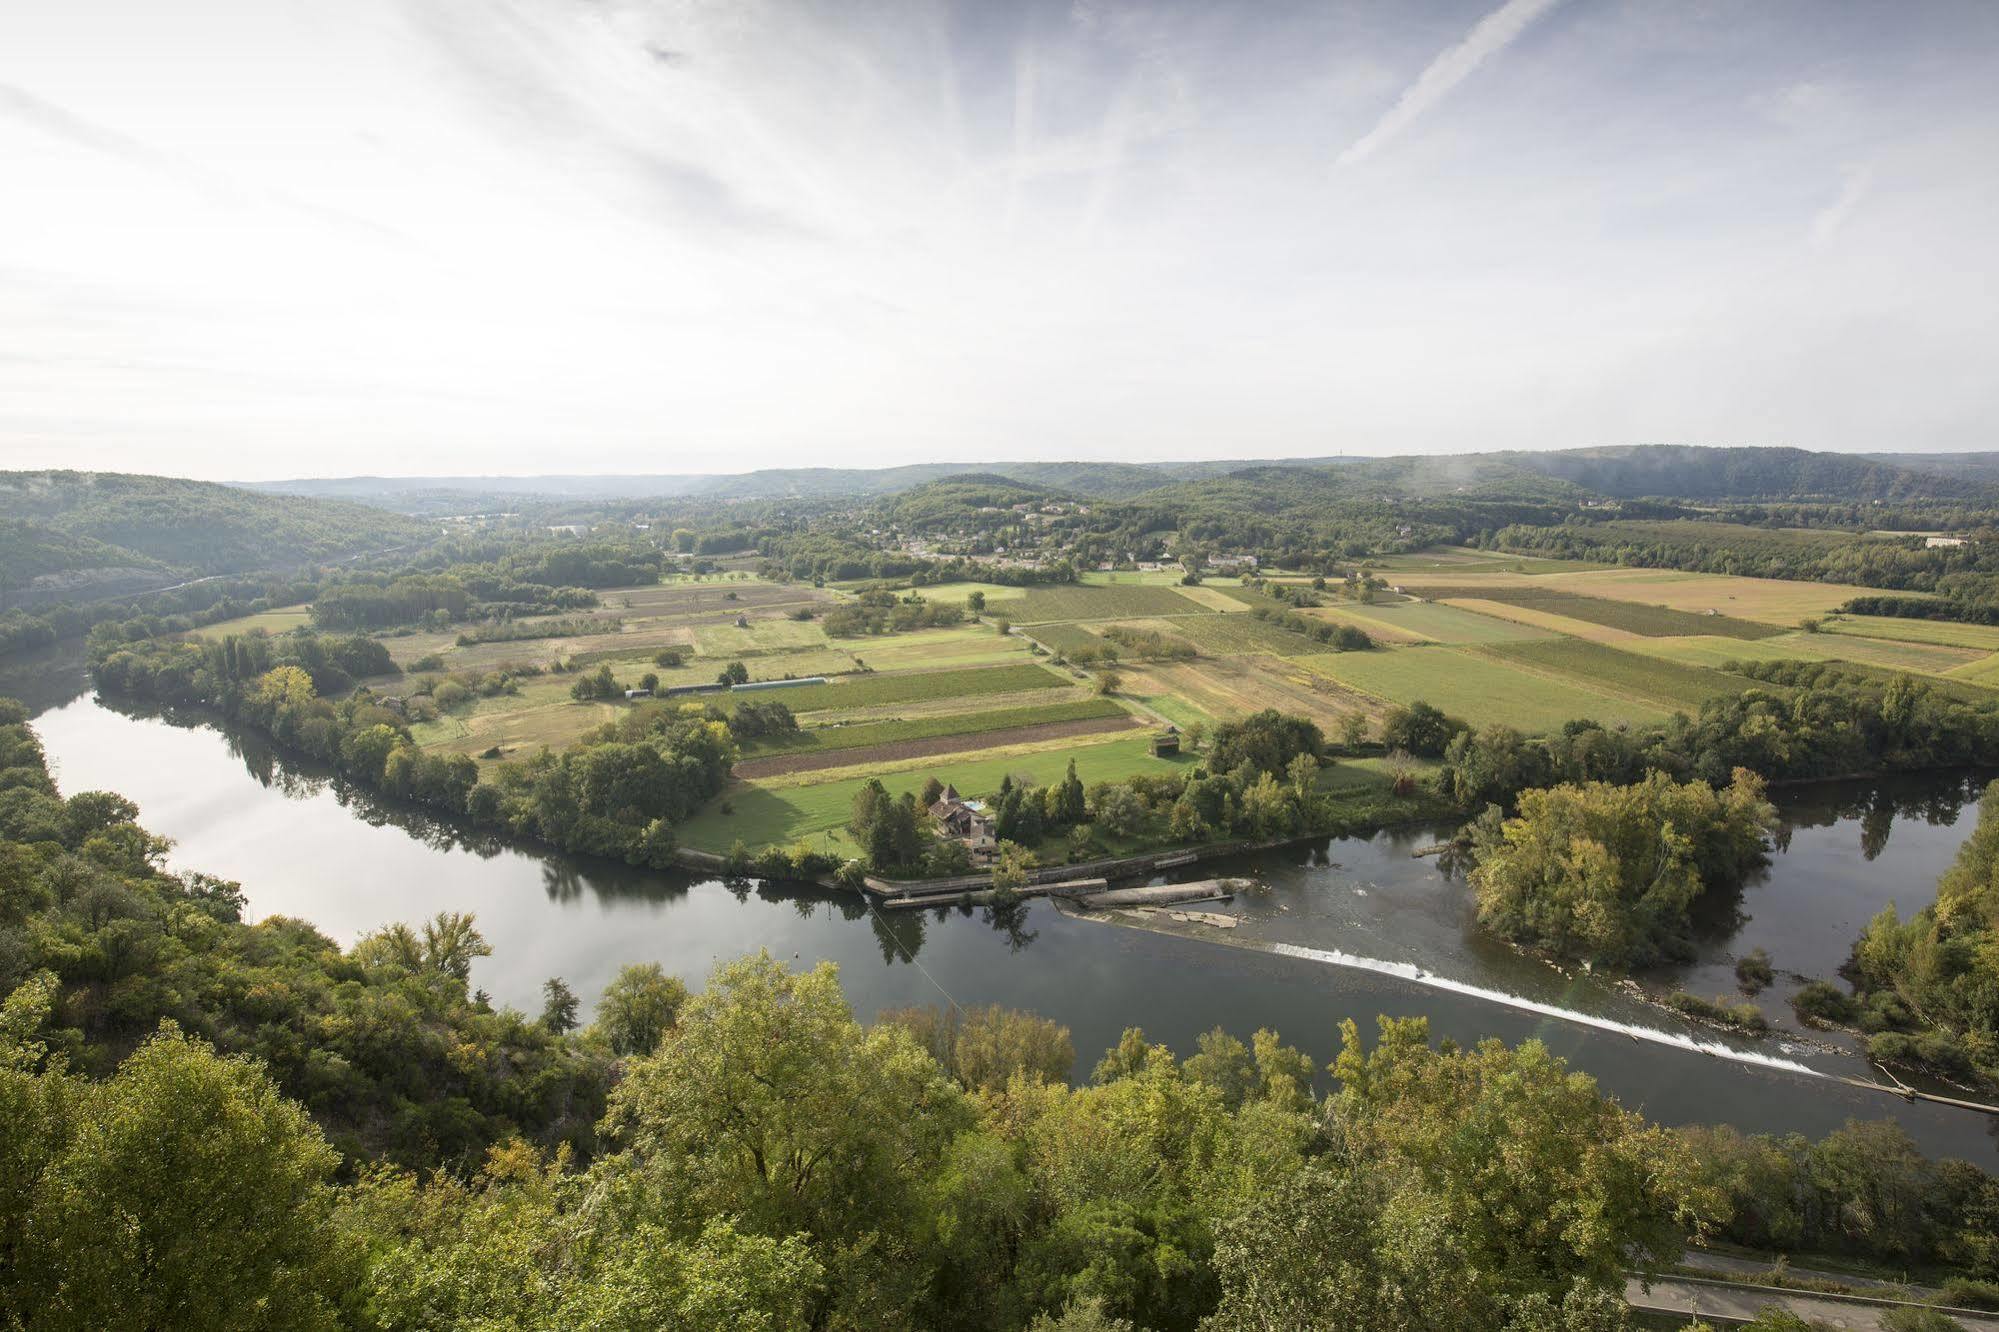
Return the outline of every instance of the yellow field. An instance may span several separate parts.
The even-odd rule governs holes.
[[[1546,575],[1536,580],[1537,585],[1696,613],[1713,609],[1732,617],[1774,624],[1795,625],[1804,618],[1823,615],[1857,596],[1874,594],[1875,590],[1855,586],[1655,570],[1611,569]]]

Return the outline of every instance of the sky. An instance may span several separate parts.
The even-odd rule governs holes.
[[[1917,451],[1999,449],[1999,8],[1988,0],[1486,0],[1482,3],[1065,0],[5,0],[0,18],[0,462],[239,479],[324,475],[737,472],[758,467],[953,461],[1374,455],[1663,442]]]

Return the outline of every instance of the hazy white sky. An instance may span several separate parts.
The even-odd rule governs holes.
[[[0,6],[0,456],[7,466],[68,465],[234,478],[363,473],[695,471],[949,459],[1265,456],[1672,442],[1937,450],[1999,446],[1999,5],[1982,0],[1515,0],[1451,3],[822,0],[8,0]]]

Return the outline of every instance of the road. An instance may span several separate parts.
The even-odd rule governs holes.
[[[1662,1277],[1653,1281],[1648,1292],[1635,1277],[1627,1282],[1625,1297],[1634,1310],[1740,1322],[1752,1321],[1765,1308],[1776,1304],[1803,1318],[1854,1332],[1881,1332],[1888,1307],[1842,1297],[1764,1287],[1742,1286],[1683,1277]],[[1999,1315],[1951,1314],[1969,1332],[1999,1332]]]

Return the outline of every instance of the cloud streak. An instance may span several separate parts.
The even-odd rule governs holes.
[[[1533,23],[1558,5],[1562,0],[1509,0],[1475,25],[1462,41],[1438,55],[1373,128],[1339,155],[1336,165],[1343,167],[1362,163],[1442,100],[1490,58],[1505,50]]]

